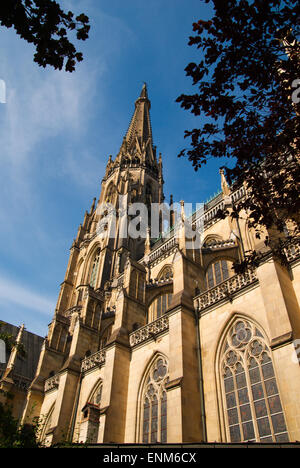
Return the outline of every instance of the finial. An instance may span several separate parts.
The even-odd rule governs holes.
[[[181,209],[181,220],[184,221],[185,219],[184,203],[184,200],[182,200],[180,201]]]
[[[148,99],[147,87],[147,83],[145,82],[143,82],[143,86],[140,94],[140,98],[146,98]]]
[[[230,194],[230,188],[227,182],[224,171],[224,168],[220,168],[219,171],[219,172],[221,176],[221,187],[223,192],[225,196]]]
[[[147,256],[150,254],[151,250],[151,246],[150,231],[150,227],[147,227],[147,232],[146,236],[145,245],[144,255]]]
[[[95,206],[96,196],[95,198],[94,196],[93,201],[90,211],[90,214],[92,214],[94,210]]]

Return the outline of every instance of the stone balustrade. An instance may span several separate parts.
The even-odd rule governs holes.
[[[227,240],[217,241],[211,244],[205,245],[204,243],[203,247],[207,249],[215,250],[219,249],[236,247],[237,245],[235,241],[231,239],[229,239]]]
[[[299,240],[296,244],[296,242],[289,245],[285,250],[286,256],[288,261],[291,262],[295,260],[300,257],[300,243]]]
[[[130,346],[134,346],[145,341],[150,338],[155,337],[160,333],[169,329],[169,323],[168,316],[164,315],[157,320],[152,322],[130,334],[129,341],[130,339]]]
[[[194,302],[195,307],[200,311],[201,311],[220,301],[225,299],[232,300],[233,295],[244,288],[258,281],[256,273],[251,270],[249,270],[242,274],[238,274],[230,278],[216,286],[195,297]]]
[[[159,258],[164,254],[169,251],[178,244],[178,239],[173,235],[174,236],[169,239],[168,239],[159,247],[149,254],[149,261],[152,262]]]
[[[85,358],[82,362],[81,367],[81,372],[85,372],[95,367],[98,367],[102,366],[105,362],[105,352],[104,350],[100,350],[95,353]]]
[[[59,374],[57,374],[47,379],[45,382],[44,388],[45,392],[49,391],[53,389],[58,388],[59,384]]]
[[[150,280],[146,285],[147,288],[161,286],[166,285],[173,284],[173,278],[165,279],[159,279],[155,278],[157,279],[150,279]]]

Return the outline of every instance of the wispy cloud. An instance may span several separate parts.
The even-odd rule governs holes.
[[[14,304],[23,308],[26,308],[32,311],[35,311],[45,315],[49,316],[53,315],[55,305],[55,301],[49,298],[45,297],[6,277],[0,274],[0,301],[2,304],[7,302],[10,304]]]
[[[1,170],[0,193],[1,204],[0,209],[0,259],[3,275],[0,270],[0,296],[1,316],[12,323],[20,323],[25,316],[31,321],[28,328],[43,329],[54,310],[54,301],[40,292],[48,290],[51,297],[59,280],[57,272],[63,271],[66,253],[65,233],[70,229],[66,222],[76,225],[78,218],[72,215],[70,203],[77,214],[75,204],[97,195],[94,190],[99,190],[99,179],[103,174],[107,151],[103,144],[109,136],[111,142],[115,137],[108,134],[107,113],[110,107],[107,85],[111,80],[111,72],[116,69],[129,44],[136,40],[135,34],[122,19],[103,13],[95,0],[62,0],[62,6],[77,14],[83,11],[90,17],[92,25],[90,39],[78,45],[85,58],[72,74],[49,68],[43,69],[33,62],[34,47],[18,37],[13,29],[0,28],[0,78],[6,83],[6,104],[0,104],[0,158]],[[68,210],[68,216],[63,216],[64,210]],[[80,204],[78,217],[83,210]],[[26,277],[26,284],[21,280]]]
[[[36,146],[44,141],[49,145],[52,139],[58,135],[79,136],[85,129],[88,122],[89,109],[93,99],[93,89],[95,89],[96,70],[89,70],[87,66],[81,68],[79,72],[73,75],[51,71],[37,70],[24,64],[24,60],[20,56],[19,65],[24,74],[28,70],[25,76],[14,75],[12,68],[16,64],[11,64],[1,73],[6,77],[7,95],[7,104],[0,109],[4,114],[0,132],[2,151],[1,157],[6,163],[15,168],[28,163],[35,163],[31,156]]]

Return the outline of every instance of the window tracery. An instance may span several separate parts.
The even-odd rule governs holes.
[[[223,355],[221,361],[221,380],[226,426],[227,438],[232,442],[250,441],[273,442],[284,442],[289,440],[283,411],[271,356],[271,352],[262,334],[255,325],[244,319],[237,319],[228,332],[223,348]]]
[[[168,365],[167,360],[162,357],[158,357],[151,367],[146,379],[142,395],[142,415],[142,433],[141,438],[143,443],[154,443],[158,442],[165,443],[167,442],[167,396],[165,386],[169,379],[168,376]]]
[[[206,288],[209,289],[219,284],[227,279],[233,275],[233,271],[232,266],[233,262],[229,260],[224,259],[220,259],[210,264],[207,269],[205,278]]]
[[[94,288],[96,284],[97,276],[99,267],[100,257],[100,249],[98,249],[95,255],[92,265],[90,277],[90,286]]]
[[[115,200],[116,191],[116,187],[111,183],[108,188],[106,194],[105,202],[108,204],[109,204],[113,205]]]
[[[173,279],[173,274],[172,267],[170,266],[165,266],[160,272],[157,279],[159,280],[157,281],[167,281]]]
[[[102,394],[102,380],[96,387],[93,391],[90,397],[88,402],[98,406],[99,407],[100,407]]]
[[[162,294],[156,297],[152,302],[149,307],[149,311],[148,316],[149,320],[147,321],[151,322],[158,319],[159,318],[166,312],[169,307],[171,303],[172,298],[172,294],[170,293],[168,294]]]

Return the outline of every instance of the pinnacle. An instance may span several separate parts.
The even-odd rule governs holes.
[[[148,98],[148,95],[146,82],[144,82],[140,95],[141,98]]]

